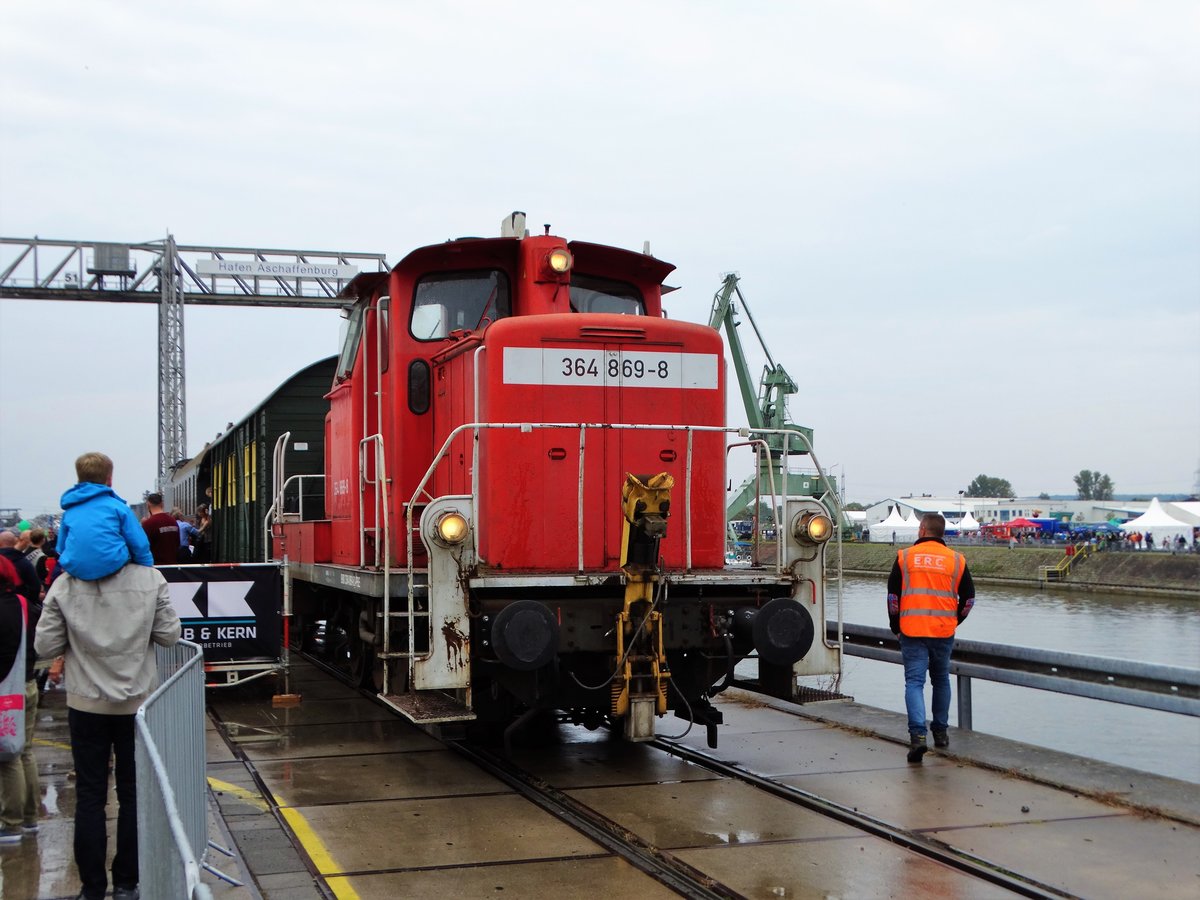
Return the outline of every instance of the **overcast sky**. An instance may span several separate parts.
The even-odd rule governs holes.
[[[46,1],[0,5],[0,235],[135,243],[173,234],[179,243],[383,252],[393,264],[415,247],[461,235],[497,235],[500,218],[517,208],[564,237],[651,251],[678,266],[666,304],[671,317],[705,321],[723,272],[734,270],[776,358],[804,387],[790,405],[794,420],[814,428],[820,460],[844,476],[851,501],[910,493],[955,494],[980,473],[1009,479],[1018,494],[1074,492],[1072,476],[1084,467],[1109,473],[1119,493],[1192,492],[1200,469],[1200,10],[1195,2],[1107,3],[634,2],[568,3],[228,2],[145,4]],[[79,453],[99,448],[116,459],[116,491],[135,502],[156,478],[156,307],[0,300],[0,507],[55,511]],[[185,321],[189,452],[250,410],[288,375],[337,349],[337,313],[188,307]]]

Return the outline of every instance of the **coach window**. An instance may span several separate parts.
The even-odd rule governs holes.
[[[570,298],[572,311],[586,313],[613,313],[627,315],[645,315],[645,310],[643,298],[637,288],[631,284],[611,279],[573,273],[570,285]]]
[[[421,341],[441,340],[458,330],[473,331],[483,327],[488,323],[511,315],[511,305],[509,283],[505,274],[498,270],[440,273],[428,275],[420,279],[416,286],[410,328],[413,337]]]
[[[342,343],[336,373],[336,378],[339,382],[349,376],[353,368],[361,338],[362,327],[365,305],[359,302],[350,312],[342,324]]]

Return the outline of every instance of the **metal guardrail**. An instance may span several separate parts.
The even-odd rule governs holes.
[[[975,678],[1191,716],[1200,716],[1200,670],[1066,652],[956,639],[950,669],[957,676],[959,728],[972,728],[971,680]],[[854,624],[843,624],[844,654],[902,665],[898,639],[889,629]],[[835,623],[827,623],[827,633],[835,635]]]
[[[1084,559],[1094,551],[1091,545],[1086,543],[1068,544],[1064,556],[1055,566],[1039,566],[1039,577],[1042,582],[1057,581],[1065,581],[1069,576],[1072,565],[1076,562]]]
[[[160,684],[139,709],[135,718],[135,748],[137,791],[138,842],[141,895],[148,898],[179,898],[183,900],[211,900],[211,889],[200,881],[201,867],[234,884],[238,883],[208,866],[203,857],[209,844],[207,837],[204,670],[201,646],[182,640],[172,647],[155,647]]]

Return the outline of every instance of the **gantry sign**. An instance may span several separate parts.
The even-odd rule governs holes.
[[[184,304],[333,308],[346,305],[338,294],[359,271],[388,271],[384,254],[181,245],[169,234],[164,240],[130,244],[0,237],[0,298],[12,299],[155,303],[159,305],[158,438],[158,480],[162,488],[176,464],[187,457],[184,316]]]

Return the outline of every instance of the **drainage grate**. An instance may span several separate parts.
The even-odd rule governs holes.
[[[809,687],[802,686],[797,689],[797,695],[794,702],[802,704],[812,703],[835,700],[853,700],[852,696],[842,694],[838,692]]]
[[[845,695],[835,691],[800,685],[796,689],[796,696],[791,702],[803,704],[837,700],[854,700],[853,696]],[[755,693],[766,693],[758,681],[753,679],[738,679],[733,682],[733,686]]]

